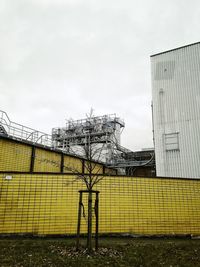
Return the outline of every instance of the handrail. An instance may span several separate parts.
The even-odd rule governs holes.
[[[6,112],[1,110],[0,111],[1,115],[2,113],[2,118],[3,120],[3,115],[5,115],[8,121],[11,122]]]
[[[25,126],[15,122],[11,121],[6,112],[0,110],[0,125],[5,126],[6,126],[6,134],[10,136],[16,138],[20,140],[31,141],[34,143],[39,144],[50,147],[52,147],[52,139],[51,135],[49,135],[43,132],[38,131],[29,127]],[[41,138],[45,136],[47,138]],[[33,136],[32,137],[32,138],[29,137]],[[35,136],[33,135],[36,134]]]
[[[37,133],[38,133],[38,131],[34,131],[32,132],[27,136],[26,140],[28,140],[32,135],[32,138],[34,134]]]

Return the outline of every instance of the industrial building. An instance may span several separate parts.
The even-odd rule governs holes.
[[[84,158],[84,148],[90,136],[90,142],[92,147],[98,147],[101,155],[92,158],[108,168],[115,169],[118,174],[137,176],[151,176],[200,178],[200,144],[199,142],[200,130],[200,42],[156,54],[151,56],[152,84],[152,112],[154,148],[140,151],[133,151],[121,145],[121,135],[125,126],[125,122],[115,114],[109,114],[101,116],[93,116],[78,120],[69,120],[64,127],[52,128],[52,134],[47,134],[39,131],[11,121],[5,111],[0,111],[0,135],[12,139],[25,142],[34,145],[38,145],[54,151],[60,151],[65,154],[76,156]]]
[[[200,144],[199,140],[200,136],[200,43],[195,43],[190,45],[185,46],[151,56],[152,83],[153,121],[153,128],[155,148],[156,164],[157,176],[177,177],[200,178]]]
[[[101,155],[97,155],[97,159],[103,162],[110,163],[115,156],[116,152],[123,148],[120,145],[121,134],[125,126],[125,122],[114,114],[99,116],[91,116],[84,119],[78,120],[68,120],[65,127],[52,128],[52,140],[54,148],[60,148],[63,150],[73,154],[84,155],[84,147],[89,141],[91,145],[94,148],[98,147]],[[88,141],[88,137],[90,138]]]
[[[125,126],[125,122],[114,114],[88,117],[84,119],[67,121],[66,126],[62,127],[53,128],[51,135],[39,131],[12,121],[11,121],[6,112],[0,110],[0,136],[24,142],[34,146],[40,146],[55,152],[59,151],[65,154],[77,157],[86,158],[84,148],[88,141],[88,137],[92,149],[97,151],[97,153],[93,153],[92,159],[98,162],[107,168],[115,171],[114,173],[136,176],[155,176],[155,161],[154,150],[145,150],[133,152],[129,149],[122,146],[121,143],[121,134]]]
[[[133,151],[121,145],[121,135],[125,125],[124,121],[114,114],[68,121],[64,127],[53,128],[51,135],[47,134],[12,121],[4,111],[0,112],[0,235],[73,235],[77,232],[78,191],[86,188],[85,180],[79,178],[91,176],[100,178],[93,188],[100,192],[99,221],[99,233],[104,234],[143,235],[200,236],[200,146],[198,141],[200,130],[200,43],[190,45],[151,56],[152,69],[153,113],[153,133],[155,148],[138,151]],[[94,158],[90,161],[84,153],[84,148],[88,143],[103,152],[101,158]],[[82,204],[84,208],[83,216],[83,222],[80,230],[83,235],[87,232],[88,199],[84,196]],[[86,167],[88,162],[94,167],[90,173]],[[92,212],[95,217],[95,203],[91,202],[93,206]],[[157,175],[166,177],[155,177],[155,163],[157,168]]]
[[[154,150],[145,150],[134,152],[129,149],[122,146],[121,143],[121,135],[125,126],[125,122],[114,114],[107,115],[95,117],[94,116],[79,120],[72,120],[67,121],[66,126],[62,127],[52,128],[52,141],[55,148],[61,149],[75,155],[80,155],[84,156],[84,151],[83,147],[87,144],[87,137],[90,136],[90,141],[92,146],[98,146],[99,150],[101,150],[101,156],[95,159],[106,164],[107,167],[110,167],[118,170],[118,174],[119,173],[130,175],[145,176],[155,176],[155,163]]]

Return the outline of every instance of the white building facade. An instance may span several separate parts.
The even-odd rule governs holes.
[[[153,125],[156,161],[156,166],[157,176],[176,177],[200,178],[200,43],[197,43],[175,49],[151,56],[152,95],[153,119]]]

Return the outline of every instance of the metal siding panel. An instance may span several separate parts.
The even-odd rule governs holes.
[[[153,121],[154,125],[155,148],[156,156],[156,163],[157,175],[161,176],[178,177],[189,177],[200,178],[200,145],[199,141],[200,131],[200,51],[200,44],[198,44],[155,56],[151,58],[152,78],[152,93],[154,113],[154,117]],[[162,135],[171,132],[179,132],[180,142],[180,152],[166,152]],[[158,74],[156,77],[156,68],[161,61],[163,65],[167,62],[174,62],[174,67],[168,63],[166,65],[166,73],[167,71],[171,74],[166,77],[162,74],[160,80]],[[162,88],[162,99],[161,101],[159,92]],[[172,74],[174,68],[174,74],[172,78]],[[161,116],[163,117],[161,121]]]

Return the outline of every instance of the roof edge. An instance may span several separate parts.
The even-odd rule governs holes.
[[[192,46],[198,44],[200,44],[200,42],[197,42],[193,43],[183,46],[178,47],[173,49],[167,50],[163,52],[157,53],[150,56],[151,57],[157,56],[163,54],[178,50],[184,48]]]

